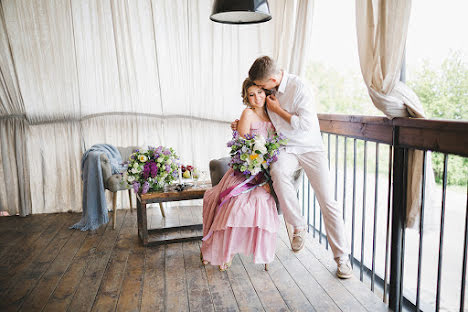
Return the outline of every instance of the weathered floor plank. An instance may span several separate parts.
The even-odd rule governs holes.
[[[83,244],[73,259],[68,269],[62,277],[57,286],[51,295],[43,311],[66,311],[67,307],[68,307],[80,281],[86,270],[93,252],[100,243],[102,237],[107,230],[111,230],[112,226],[103,226],[93,232],[88,234]],[[121,214],[118,213],[117,218],[119,223],[121,219]]]
[[[164,281],[165,273],[165,245],[150,247],[145,249],[145,274],[142,298],[141,311],[164,311],[165,293],[165,279]]]
[[[225,272],[220,272],[217,266],[203,266],[199,260],[201,241],[188,242],[151,247],[143,247],[137,236],[136,213],[131,214],[128,210],[119,210],[117,214],[117,225],[115,230],[109,225],[100,227],[97,231],[87,233],[68,229],[69,225],[79,220],[80,215],[67,213],[20,218],[10,217],[1,218],[1,234],[13,241],[1,243],[0,264],[0,285],[0,311],[206,311],[389,311],[388,307],[357,278],[342,280],[335,277],[336,265],[330,253],[309,235],[304,250],[298,253],[291,252],[286,232],[282,226],[279,234],[275,259],[265,272],[263,264],[253,264],[251,257],[236,255],[230,268]],[[170,226],[201,221],[201,206],[173,206],[166,210],[167,218],[163,220],[158,208],[148,217],[153,224]]]
[[[127,211],[128,216],[126,216],[124,223],[121,229],[112,253],[103,276],[100,287],[91,311],[114,311],[120,294],[122,282],[126,267],[129,253],[135,245],[134,239],[135,227],[134,228],[135,218]]]
[[[46,247],[42,249],[38,256],[23,270],[17,274],[12,282],[10,287],[1,300],[1,304],[5,306],[2,308],[6,311],[16,311],[23,303],[26,297],[34,288],[44,273],[55,259],[62,248],[72,235],[72,233],[68,228],[71,221],[71,216],[67,215],[64,219],[65,221],[59,228],[58,232],[48,243]]]
[[[121,228],[121,224],[117,225],[114,231],[109,223],[106,231],[103,236],[100,244],[89,258],[89,264],[78,286],[70,303],[69,310],[72,311],[90,311],[93,304],[102,279],[103,274],[109,261],[110,255],[115,245],[115,242]],[[135,222],[130,218],[126,217],[124,221],[126,222]]]

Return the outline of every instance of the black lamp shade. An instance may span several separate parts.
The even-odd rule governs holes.
[[[228,24],[247,24],[260,23],[268,21],[272,18],[270,13],[268,4],[266,0],[215,0],[213,6],[212,14],[210,17],[211,21]]]

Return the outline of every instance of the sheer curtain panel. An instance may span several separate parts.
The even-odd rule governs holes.
[[[373,104],[389,118],[400,117],[410,117],[425,118],[424,111],[418,97],[404,82],[400,81],[401,68],[404,52],[412,1],[402,0],[389,1],[367,0],[356,0],[356,16],[359,56],[362,74]],[[421,203],[421,187],[423,151],[409,150],[408,168],[407,227],[416,227],[419,223],[419,214]],[[431,215],[427,220],[431,219],[434,214],[434,207],[433,202],[430,198],[435,185],[433,173],[429,155],[428,158],[426,192],[426,212]]]
[[[1,4],[0,123],[1,144],[0,189],[0,209],[13,214],[45,213],[71,211],[81,211],[81,157],[86,149],[97,143],[106,143],[118,146],[172,146],[185,164],[192,164],[206,172],[210,160],[228,155],[226,143],[231,137],[230,122],[239,117],[242,111],[241,86],[250,66],[258,56],[269,55],[279,58],[283,67],[291,72],[300,73],[304,65],[313,1],[270,0],[274,20],[256,25],[227,25],[210,22],[212,0],[108,0],[2,0]],[[128,207],[128,199],[119,195],[118,207]]]

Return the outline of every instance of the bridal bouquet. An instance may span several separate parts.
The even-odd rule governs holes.
[[[133,154],[130,157],[128,162],[126,182],[132,186],[135,192],[144,194],[150,191],[159,191],[163,189],[164,185],[169,184],[178,177],[179,158],[173,149],[161,146],[157,147],[157,148],[149,146],[147,150],[135,150]]]
[[[287,144],[287,140],[282,134],[276,134],[266,138],[261,135],[247,135],[244,137],[240,136],[236,130],[233,134],[233,139],[227,143],[227,146],[231,148],[230,154],[231,158],[230,165],[234,171],[242,174],[247,178],[253,177],[262,172],[267,181],[269,178],[269,168],[270,164],[276,161],[279,153],[279,148]]]

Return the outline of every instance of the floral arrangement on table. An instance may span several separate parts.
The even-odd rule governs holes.
[[[136,150],[131,155],[128,162],[126,182],[132,186],[135,193],[140,193],[144,194],[150,191],[159,191],[163,190],[164,186],[173,182],[178,176],[179,158],[173,149],[161,146],[157,147],[153,147],[149,146],[147,150]]]
[[[269,181],[270,179],[269,170],[270,164],[276,161],[280,151],[280,147],[286,145],[287,139],[281,134],[275,134],[266,138],[261,135],[252,135],[248,134],[243,137],[239,135],[237,131],[234,131],[232,140],[227,143],[227,146],[231,148],[230,154],[231,159],[229,164],[234,171],[243,175],[248,179],[252,179],[260,173],[262,173],[261,177],[263,181]]]

